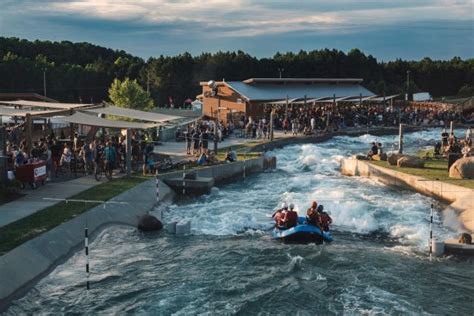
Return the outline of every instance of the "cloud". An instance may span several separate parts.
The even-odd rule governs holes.
[[[190,0],[0,0],[3,4],[0,13],[0,31],[3,36],[14,36],[32,39],[87,41],[136,53],[144,57],[160,54],[174,54],[186,51],[194,52],[242,49],[261,56],[279,51],[322,48],[326,47],[344,49],[359,47],[377,55],[377,51],[390,58],[424,54],[432,56],[473,56],[472,44],[474,40],[472,29],[473,13],[473,0],[208,0],[204,1]],[[440,47],[438,42],[451,43]]]
[[[167,26],[167,31],[177,34],[187,33],[200,34],[204,36],[252,37],[261,35],[294,32],[356,32],[358,28],[375,27],[388,24],[428,20],[472,20],[472,0],[361,0],[357,1],[343,0],[299,0],[208,0],[204,1],[190,0],[81,0],[59,1],[55,0],[29,1],[17,1],[7,0],[6,6],[14,10],[20,8],[24,14],[55,17],[59,16],[77,19],[132,23],[149,27],[146,31],[153,33],[152,26]]]

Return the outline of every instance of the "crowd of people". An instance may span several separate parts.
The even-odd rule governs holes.
[[[114,169],[119,169],[124,172],[125,166],[126,140],[124,136],[114,136],[89,139],[82,139],[76,132],[72,139],[59,139],[54,135],[50,135],[31,144],[31,149],[27,150],[27,143],[24,138],[16,144],[9,136],[6,145],[7,168],[14,171],[19,166],[41,161],[45,161],[48,182],[53,177],[59,177],[61,173],[68,176],[77,171],[83,171],[85,175],[92,174],[103,171],[109,173],[110,177]],[[143,173],[152,172],[156,163],[153,159],[152,155],[153,151],[153,143],[148,141],[143,133],[142,135],[134,135],[134,139],[132,139],[132,162],[141,166]]]
[[[441,141],[436,142],[434,149],[434,155],[439,156],[443,155],[446,156],[450,154],[458,154],[464,157],[470,157],[472,154],[472,131],[470,126],[466,131],[464,139],[460,139],[455,136],[454,132],[448,133],[444,128],[441,134]]]
[[[328,213],[324,209],[324,205],[318,205],[317,201],[313,201],[308,209],[306,213],[305,223],[311,225],[318,227],[322,231],[329,231],[329,226],[332,222],[332,219]],[[298,225],[298,214],[295,210],[295,207],[293,203],[287,204],[288,203],[283,203],[280,208],[275,211],[272,217],[275,221],[275,226],[279,229],[288,229],[294,227]]]
[[[251,134],[253,138],[258,138],[269,130],[269,121],[271,109],[275,109],[274,116],[274,129],[281,129],[286,133],[310,135],[318,132],[339,130],[348,127],[398,126],[399,122],[410,125],[443,126],[450,121],[461,122],[463,119],[461,112],[452,109],[418,108],[414,106],[401,107],[374,105],[360,106],[342,103],[335,106],[331,104],[324,105],[288,106],[281,105],[265,108],[265,119],[259,121],[251,122],[252,129],[257,131]],[[248,127],[248,121],[243,123]]]

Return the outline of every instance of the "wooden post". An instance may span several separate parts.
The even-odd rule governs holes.
[[[131,175],[131,134],[131,129],[129,128],[127,128],[126,133],[126,163],[127,177],[130,177]]]
[[[403,154],[403,128],[404,124],[399,124],[399,148],[398,152],[399,154]]]
[[[274,125],[273,120],[274,122],[274,116],[273,118],[274,112],[273,107],[271,108],[270,119],[270,140],[273,141],[274,137]]]
[[[25,151],[28,155],[29,156],[32,149],[32,143],[33,127],[33,123],[32,118],[30,113],[27,113],[25,117],[25,130],[26,146]]]

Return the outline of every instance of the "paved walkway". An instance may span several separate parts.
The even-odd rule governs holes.
[[[48,183],[44,186],[40,186],[38,189],[34,190],[28,188],[20,191],[24,196],[18,199],[0,206],[0,227],[4,226],[34,213],[45,208],[58,203],[57,201],[48,201],[43,198],[56,198],[65,199],[77,194],[101,183],[95,180],[94,176],[85,176],[83,177],[68,181],[53,183]]]
[[[170,155],[174,162],[177,162],[183,160],[193,159],[196,158],[190,155],[186,155],[186,142],[163,142],[162,144],[154,147],[154,152],[158,152],[162,154]],[[230,146],[236,146],[241,144],[250,142],[254,143],[261,142],[263,143],[264,141],[260,139],[253,139],[237,137],[238,133],[233,135],[228,137],[218,144],[218,148],[222,148]],[[284,138],[288,137],[292,137],[291,133],[284,134],[283,132],[279,131],[274,131],[274,139]],[[209,149],[213,151],[214,144],[211,140],[209,143]]]

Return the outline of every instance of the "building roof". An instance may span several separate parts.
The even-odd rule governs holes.
[[[249,84],[244,82],[234,81],[229,82],[225,82],[227,86],[241,95],[245,98],[252,101],[262,101],[283,100],[288,96],[289,99],[301,98],[305,96],[309,99],[312,98],[327,98],[331,97],[335,94],[337,98],[352,96],[357,96],[361,94],[364,96],[370,96],[374,95],[372,92],[357,83],[353,82],[327,83],[310,82],[302,81],[305,83],[299,82],[295,82],[290,84],[274,83],[269,83]]]
[[[364,79],[358,78],[252,78],[242,81],[247,84],[275,83],[283,84],[288,83],[305,83],[309,84],[322,83],[362,83]]]
[[[140,123],[124,121],[115,120],[111,120],[100,118],[95,115],[89,115],[81,112],[77,112],[72,115],[61,118],[61,120],[66,122],[83,125],[90,126],[104,127],[122,129],[130,128],[133,129],[146,129],[155,127],[159,124],[153,123],[154,124],[144,123]]]
[[[154,122],[159,123],[182,119],[182,116],[177,116],[157,113],[153,112],[149,112],[120,107],[112,106],[106,106],[108,107],[103,107],[85,110],[88,112],[91,112],[97,114],[103,114],[112,115],[130,118],[150,122]]]

